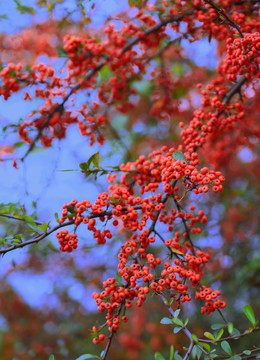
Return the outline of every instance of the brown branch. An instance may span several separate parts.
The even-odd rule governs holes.
[[[4,214],[0,213],[0,217],[4,217],[10,219],[21,221],[26,222],[26,220],[22,218],[19,218],[8,214]],[[40,225],[44,224],[43,223],[36,220],[34,220],[35,224]]]
[[[60,224],[46,232],[39,235],[29,240],[5,249],[0,250],[0,255],[9,252],[18,248],[22,248],[22,247],[36,243],[44,239],[48,236],[55,231],[59,230],[60,228],[74,224],[74,220],[73,220],[68,221],[68,222]],[[103,213],[99,214],[93,214],[87,217],[90,219],[99,218],[105,216],[112,216],[112,210],[110,211],[104,211]],[[136,210],[141,210],[143,206],[137,206],[133,208]],[[127,211],[127,207],[124,207],[121,211],[126,212]]]
[[[234,86],[232,86],[226,95],[223,99],[222,103],[228,104],[229,102],[236,93],[240,91],[241,88],[245,83],[247,79],[245,76],[242,76],[237,83],[234,84]]]
[[[163,294],[159,294],[164,304],[165,305],[172,316],[173,318],[175,317],[174,312],[174,311],[170,305],[169,305],[167,300],[165,296]],[[194,340],[192,338],[192,334],[185,325],[182,329],[182,330],[186,335],[189,339],[191,344]],[[211,359],[209,360],[213,360],[209,353],[200,345],[197,343],[196,342],[196,346],[205,354]]]
[[[145,31],[143,36],[140,36],[132,40],[122,48],[122,55],[126,52],[140,41],[144,39],[144,37],[149,35],[159,30],[170,23],[175,22],[181,21],[185,16],[189,16],[193,14],[194,10],[181,14],[177,14],[157,24],[149,29]],[[43,131],[48,125],[53,115],[57,112],[62,112],[65,104],[71,96],[74,93],[82,87],[82,83],[78,83],[77,85],[73,86],[63,100],[62,103],[55,107],[47,117],[45,122],[40,127],[37,135],[32,142],[24,155],[21,159],[23,162],[25,159],[35,146]],[[106,59],[101,62],[84,77],[83,83],[88,81],[111,59]]]
[[[236,29],[242,38],[244,37],[238,25],[233,21],[229,18],[223,10],[218,8],[211,0],[203,0],[213,8],[215,9],[217,13],[226,19],[227,23],[231,26]]]
[[[222,338],[218,340],[213,340],[203,339],[199,338],[199,341],[207,343],[216,343],[221,342],[226,340],[230,340],[240,338],[250,334],[254,332],[256,332],[260,331],[260,327],[258,327],[254,328],[251,332],[245,331],[244,333],[237,335],[230,336],[223,338]]]

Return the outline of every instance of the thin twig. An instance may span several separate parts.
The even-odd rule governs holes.
[[[223,10],[218,8],[212,1],[208,0],[203,0],[207,3],[213,8],[217,11],[216,12],[226,19],[227,23],[231,26],[236,29],[242,38],[244,37],[238,25],[233,21],[229,18]]]
[[[4,214],[0,213],[0,217],[2,217],[9,218],[9,219],[21,221],[25,222],[27,221],[23,218],[19,218],[9,214]],[[43,223],[36,220],[34,220],[35,224],[40,225],[44,224]]]

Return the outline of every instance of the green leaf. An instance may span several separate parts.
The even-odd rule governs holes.
[[[50,354],[49,360],[55,360],[55,358],[53,354],[51,356]]]
[[[33,223],[34,225],[35,221],[34,218],[28,215],[24,215],[23,218],[24,219],[26,223]]]
[[[104,65],[98,73],[98,76],[97,85],[99,85],[103,82],[108,82],[108,81],[113,75],[113,71],[112,73],[111,69],[108,65]]]
[[[67,59],[68,56],[67,52],[61,47],[59,47],[57,51],[58,51],[58,56],[61,57],[66,57]]]
[[[58,170],[61,172],[67,172],[76,171],[80,171],[77,169],[65,169],[63,170]]]
[[[197,360],[200,360],[200,358],[202,354],[202,350],[198,347],[196,345],[194,346],[195,350],[195,355],[197,358]]]
[[[95,359],[100,359],[100,357],[96,355],[88,354],[84,354],[82,355],[75,360],[80,360]]]
[[[234,327],[233,323],[231,323],[229,322],[227,327],[228,329],[229,334],[232,335]]]
[[[180,63],[175,63],[172,67],[172,73],[175,74],[179,75],[183,75],[185,69],[184,68],[184,64],[179,62]]]
[[[35,11],[33,7],[29,6],[23,5],[20,0],[14,0],[14,1],[16,4],[17,5],[16,10],[17,10],[21,13],[23,14],[24,13],[28,13],[32,15],[36,14],[35,13]]]
[[[248,319],[252,324],[254,326],[256,325],[256,321],[253,309],[252,308],[250,305],[245,305],[243,309],[244,309],[244,312]]]
[[[251,351],[249,350],[245,350],[242,352],[246,355],[250,355],[251,353]]]
[[[230,346],[228,342],[227,341],[223,341],[222,343],[221,341],[221,345],[222,349],[229,355],[232,355],[232,351]]]
[[[168,318],[169,317],[165,317],[161,319],[160,323],[163,324],[171,324],[172,326],[173,322],[172,319]]]
[[[49,225],[45,222],[41,225],[41,229],[43,232],[47,232],[48,226]]]
[[[235,355],[231,357],[230,356],[229,360],[241,360],[242,358],[242,357],[238,355]]]
[[[90,166],[93,162],[93,165],[97,168],[99,168],[99,152],[98,152],[94,154],[87,160],[89,161],[82,163],[79,164],[79,167],[84,171],[88,171],[90,167]]]
[[[176,334],[182,330],[184,328],[176,326],[173,331],[174,334]]]
[[[175,88],[172,94],[175,99],[178,99],[182,97],[186,94],[187,91],[185,87],[179,86],[181,87],[177,87],[176,90]]]
[[[208,343],[200,342],[199,341],[199,345],[200,345],[209,352],[211,351],[210,345]]]
[[[119,275],[117,271],[116,275],[116,279],[118,283],[122,284],[122,276]]]
[[[171,299],[170,297],[169,304],[171,306],[174,300],[173,296]]]
[[[142,4],[142,0],[128,0],[128,5],[130,6],[134,6],[138,8],[140,8],[141,4]]]
[[[183,322],[179,319],[178,318],[174,318],[173,320],[174,324],[175,324],[182,327],[184,326]]]
[[[165,358],[158,352],[156,352],[154,358],[155,356],[155,360],[165,360]]]
[[[175,353],[175,355],[174,360],[183,360],[183,358],[177,353]]]
[[[213,330],[217,330],[225,327],[226,325],[225,324],[217,323],[216,324],[212,324],[211,327]]]
[[[171,345],[170,350],[169,360],[173,360],[174,358],[174,347],[175,346]]]
[[[174,153],[173,151],[172,157],[176,160],[182,161],[186,161],[187,163],[187,161],[183,153],[179,151],[175,151]]]
[[[152,88],[151,83],[150,81],[146,79],[143,79],[139,81],[134,81],[132,85],[133,85],[134,89],[136,89],[138,93],[145,96],[149,96],[151,93]]]
[[[75,213],[75,211],[72,205],[68,205],[67,208],[67,209],[70,213],[74,215]]]
[[[57,222],[59,223],[59,216],[57,212],[54,214],[54,215]]]
[[[197,335],[193,334],[191,336],[193,340],[197,343],[198,343],[198,339]]]
[[[223,327],[221,330],[220,328],[217,334],[216,339],[217,340],[219,340],[222,336],[224,332],[224,331]]]
[[[204,335],[208,338],[212,340],[215,340],[215,338],[213,334],[209,332],[204,332]]]
[[[28,227],[36,232],[41,232],[42,231],[41,228],[34,223],[28,222],[27,225]]]
[[[185,327],[188,323],[189,321],[188,317],[185,321],[184,325]]]
[[[15,143],[12,145],[16,148],[18,148],[23,146],[26,144],[22,141],[20,141]]]
[[[177,318],[179,316],[181,309],[178,309],[174,311],[174,318]]]

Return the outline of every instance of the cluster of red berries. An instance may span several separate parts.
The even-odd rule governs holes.
[[[201,312],[205,314],[209,314],[217,309],[221,308],[222,309],[226,307],[226,303],[225,302],[220,300],[221,299],[215,299],[222,293],[218,290],[212,291],[213,290],[209,287],[203,286],[198,293],[197,291],[196,294],[196,299],[201,299],[206,301],[204,306],[201,308]]]
[[[64,252],[68,252],[69,253],[73,251],[73,249],[77,249],[78,240],[77,239],[77,235],[75,234],[69,234],[68,230],[61,230],[56,233],[56,236],[59,242],[60,246],[60,250]]]
[[[228,75],[228,79],[233,81],[237,80],[237,75],[241,75],[246,74],[247,79],[250,79],[252,75],[260,78],[259,62],[260,52],[260,34],[257,32],[253,33],[245,34],[244,38],[238,38],[234,40],[231,38],[227,38],[227,56],[226,60],[223,65],[223,69]]]

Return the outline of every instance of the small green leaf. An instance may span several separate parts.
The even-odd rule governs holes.
[[[171,306],[174,300],[173,296],[171,299],[170,297],[169,304]]]
[[[187,160],[182,152],[178,151],[174,151],[172,155],[172,157],[176,160],[182,161],[186,161],[187,163]]]
[[[42,231],[41,228],[34,223],[28,222],[27,225],[29,228],[37,232],[41,232]]]
[[[200,358],[202,354],[202,350],[198,347],[196,345],[194,346],[195,350],[195,355],[197,358],[197,360],[200,360]]]
[[[208,338],[212,340],[215,340],[215,338],[213,334],[209,332],[204,332],[204,335]]]
[[[152,88],[151,83],[150,81],[146,79],[141,79],[143,80],[133,82],[133,86],[137,91],[140,94],[145,96],[149,96],[151,92]]]
[[[28,14],[34,15],[35,13],[35,11],[33,7],[24,5],[22,4],[21,0],[14,0],[14,1],[16,4],[17,5],[16,10],[20,12],[21,14],[26,13],[30,13]]]
[[[174,334],[176,334],[184,328],[176,326],[173,331]]]
[[[59,223],[59,216],[57,212],[54,214],[54,215],[57,222]]]
[[[217,334],[216,339],[217,340],[219,340],[222,336],[224,332],[224,331],[223,327],[221,330],[220,328]]]
[[[142,0],[128,0],[128,5],[130,6],[134,6],[138,8],[141,6],[142,2]]]
[[[51,356],[50,354],[49,360],[55,360],[55,358],[53,354]]]
[[[233,331],[233,335],[240,335],[240,331],[238,329],[234,328]]]
[[[229,355],[232,355],[232,351],[230,346],[228,342],[227,341],[223,341],[222,343],[221,341],[221,345],[222,349]]]
[[[34,225],[35,221],[34,218],[28,215],[24,215],[23,218],[24,219],[26,223],[33,223]]]
[[[243,309],[244,309],[244,312],[248,319],[252,324],[254,326],[256,325],[256,321],[253,309],[252,308],[250,305],[245,305]]]
[[[188,317],[185,321],[184,325],[185,327],[188,323],[189,321]]]
[[[241,360],[242,358],[242,357],[238,355],[235,355],[231,357],[230,356],[229,360]]]
[[[175,346],[171,345],[170,350],[169,360],[173,360],[174,358],[174,347]]]
[[[93,162],[93,165],[97,168],[99,168],[99,152],[98,152],[94,154],[87,160],[89,161],[82,163],[79,164],[80,169],[84,171],[88,171],[90,167],[90,166]]]
[[[172,319],[168,318],[169,317],[165,317],[161,319],[160,323],[163,324],[171,324],[172,325],[173,324]]]
[[[179,316],[181,309],[178,309],[174,311],[174,318],[177,318]]]
[[[251,353],[251,351],[249,350],[245,350],[242,352],[246,355],[250,355]]]
[[[111,69],[108,65],[104,65],[98,73],[98,76],[97,85],[99,85],[103,82],[108,82],[108,81],[113,75],[113,71],[112,73]]]
[[[183,322],[179,319],[178,318],[174,318],[173,320],[174,324],[175,324],[182,327],[184,326]]]
[[[86,354],[82,355],[75,360],[80,360],[95,359],[100,359],[100,357],[96,355],[89,354]]]
[[[225,327],[226,325],[225,324],[217,323],[216,324],[212,324],[211,327],[213,330],[217,330]]]
[[[47,232],[48,226],[49,225],[45,222],[41,225],[41,229],[43,232]]]
[[[23,146],[26,144],[22,141],[20,141],[15,143],[12,145],[16,148],[18,148]]]
[[[183,360],[183,358],[177,353],[175,353],[175,355],[174,360]]]
[[[122,276],[119,275],[117,271],[116,275],[116,279],[118,283],[122,284]]]
[[[229,321],[227,328],[228,328],[228,331],[231,336],[232,335],[234,327],[232,322],[231,324]]]
[[[208,343],[200,342],[199,341],[199,345],[200,345],[204,348],[209,352],[211,351],[210,345]]]
[[[67,59],[68,56],[67,52],[61,47],[59,47],[57,51],[58,51],[58,56],[61,57],[66,57]]]
[[[198,339],[197,335],[193,334],[191,336],[193,340],[197,343],[198,343]]]
[[[155,360],[165,360],[165,358],[158,352],[156,352],[154,358],[155,356]]]
[[[73,206],[72,205],[68,205],[67,208],[67,209],[71,214],[75,214],[75,211]]]

